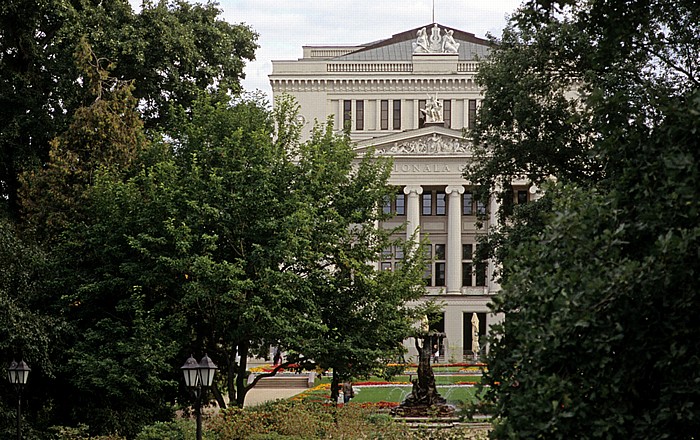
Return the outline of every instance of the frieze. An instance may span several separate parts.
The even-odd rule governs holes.
[[[397,142],[390,146],[377,148],[377,154],[384,155],[447,155],[468,153],[468,147],[466,143],[458,139],[434,135],[426,136],[408,141]]]

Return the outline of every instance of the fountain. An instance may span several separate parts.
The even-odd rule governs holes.
[[[447,404],[447,400],[438,393],[435,382],[435,377],[430,363],[431,357],[431,340],[436,337],[444,337],[444,335],[436,332],[425,333],[415,337],[415,345],[419,355],[419,360],[416,379],[412,379],[412,391],[400,405],[392,410],[392,415],[404,417],[452,417],[455,411],[455,407]]]

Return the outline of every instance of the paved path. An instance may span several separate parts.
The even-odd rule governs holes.
[[[306,390],[305,388],[261,388],[253,387],[246,395],[244,406],[246,407],[258,405],[258,404],[273,400],[289,398]]]

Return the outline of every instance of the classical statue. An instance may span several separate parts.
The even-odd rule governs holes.
[[[454,31],[449,29],[442,35],[441,30],[436,23],[431,30],[431,36],[429,38],[425,27],[417,31],[416,41],[412,45],[414,54],[433,53],[443,53],[454,54],[458,53],[458,49],[460,44],[456,42],[453,36]]]
[[[426,28],[421,28],[423,29],[418,30],[417,35],[416,42],[413,43],[413,53],[428,53],[430,52]]]
[[[458,53],[459,44],[454,39],[453,34],[453,30],[446,30],[445,34],[442,39],[442,53]]]
[[[426,104],[426,108],[420,110],[425,114],[427,123],[434,122],[443,122],[443,105],[441,101],[437,99],[437,94],[435,97],[429,96]]]

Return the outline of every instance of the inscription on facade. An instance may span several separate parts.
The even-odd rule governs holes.
[[[447,164],[394,164],[393,171],[397,173],[447,173],[451,172],[450,166]]]

